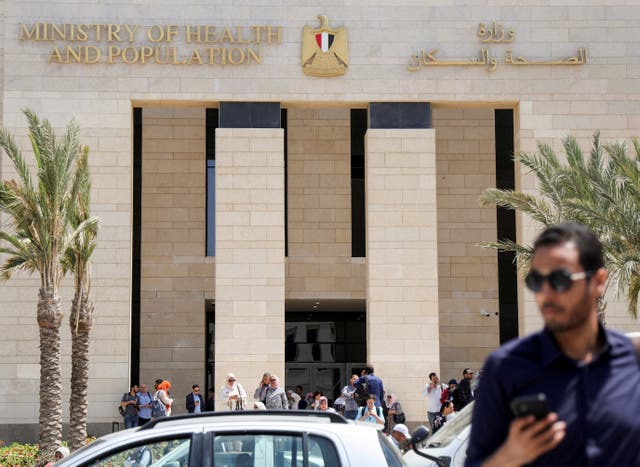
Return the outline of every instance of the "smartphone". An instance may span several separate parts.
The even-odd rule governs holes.
[[[534,415],[536,419],[543,419],[550,411],[548,407],[546,397],[544,393],[538,393],[518,397],[511,400],[510,407],[513,414],[516,418],[532,415]]]

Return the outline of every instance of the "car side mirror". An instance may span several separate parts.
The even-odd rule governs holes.
[[[428,459],[436,463],[440,467],[449,467],[451,458],[447,457],[437,457],[429,455],[418,450],[418,446],[422,444],[429,436],[430,432],[426,426],[418,426],[411,437],[411,446],[414,452],[420,456]]]

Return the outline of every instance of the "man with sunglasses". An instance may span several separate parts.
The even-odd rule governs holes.
[[[533,294],[545,325],[543,330],[518,340],[509,342],[491,354],[485,363],[482,381],[477,390],[466,466],[516,466],[524,464],[538,466],[636,466],[640,465],[640,416],[640,366],[633,345],[627,337],[604,327],[598,318],[598,303],[604,293],[607,276],[600,242],[592,232],[580,224],[564,223],[547,229],[536,239],[526,284]],[[549,413],[538,418],[534,415],[515,418],[508,405],[513,398],[540,393],[546,396]]]

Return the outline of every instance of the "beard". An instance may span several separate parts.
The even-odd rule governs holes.
[[[585,289],[585,292],[579,301],[569,308],[560,305],[552,301],[543,302],[541,309],[544,313],[545,309],[552,311],[554,315],[546,317],[543,316],[546,327],[552,332],[557,333],[568,332],[580,328],[587,322],[592,311],[588,289]]]

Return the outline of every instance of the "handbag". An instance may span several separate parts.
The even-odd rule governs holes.
[[[406,420],[405,414],[403,413],[395,413],[394,415],[393,413],[394,422],[397,424],[404,424]]]
[[[165,405],[162,401],[157,398],[157,391],[156,394],[153,400],[151,410],[151,414],[152,418],[159,418],[167,416],[167,410]]]

